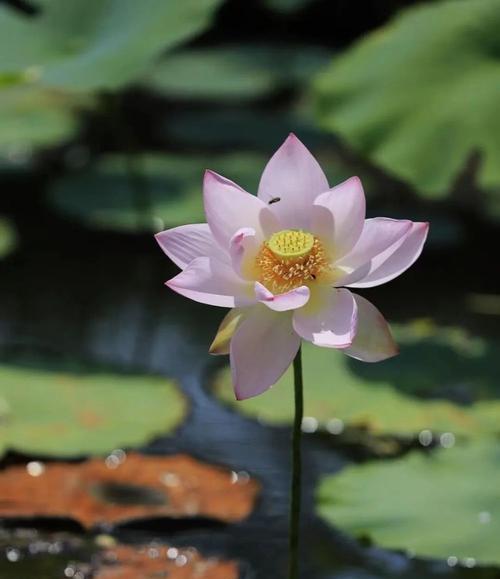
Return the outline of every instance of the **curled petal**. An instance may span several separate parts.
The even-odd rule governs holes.
[[[238,230],[233,236],[230,241],[230,247],[229,251],[233,267],[240,276],[246,279],[250,279],[254,278],[253,274],[255,258],[260,248],[261,244],[256,237],[255,229],[246,227]]]
[[[308,302],[310,295],[310,289],[306,286],[301,286],[282,294],[275,295],[267,289],[264,285],[259,282],[255,282],[255,291],[256,299],[271,309],[275,311],[281,312],[301,308]]]
[[[248,315],[239,326],[231,339],[230,348],[230,356],[232,377],[236,398],[240,401],[260,394],[276,383],[292,362],[298,350],[301,340],[293,330],[291,314],[274,312],[267,308],[259,305],[252,308]]]
[[[230,353],[230,342],[236,330],[247,314],[248,314],[249,308],[232,308],[226,315],[219,326],[218,331],[209,349],[209,353],[215,355],[224,355]]]
[[[244,281],[235,274],[230,265],[224,263],[214,258],[200,257],[195,259],[177,276],[166,282],[167,286],[178,293],[195,301],[206,304],[224,307],[233,307],[256,302],[252,295],[252,284]]]
[[[323,171],[316,160],[309,151],[293,133],[285,141],[272,157],[265,168],[259,184],[258,197],[269,206],[286,228],[309,228],[310,224],[309,219],[312,204],[317,195],[328,190],[329,186]]]
[[[183,269],[194,259],[198,257],[213,255],[218,252],[218,249],[208,224],[192,224],[173,228],[156,234],[155,238],[163,251],[177,266]]]
[[[407,233],[398,241],[372,259],[369,271],[360,279],[347,284],[351,287],[370,287],[379,285],[387,282],[393,279],[402,273],[414,263],[421,253],[428,233],[429,223],[415,222]]]
[[[336,261],[348,253],[354,246],[358,240],[363,229],[365,218],[365,197],[361,182],[358,177],[352,177],[339,185],[320,195],[315,199],[312,217],[312,229],[314,233],[322,238],[332,249]]]
[[[304,339],[318,346],[334,348],[345,348],[351,345],[356,332],[357,320],[357,306],[352,294],[347,289],[324,288],[316,291],[307,306],[294,312],[293,321],[293,326],[296,332]]]
[[[208,224],[217,242],[227,251],[229,250],[230,240],[237,231],[244,227],[249,227],[254,229],[258,238],[262,240],[263,236],[260,218],[260,214],[263,209],[267,209],[266,205],[257,197],[246,192],[233,182],[211,171],[205,171],[203,192],[205,211]]]
[[[358,308],[358,325],[356,335],[351,346],[343,350],[344,353],[352,357],[365,362],[378,362],[394,356],[398,354],[398,347],[394,341],[389,327],[386,321],[377,308],[364,298],[358,295],[353,295]]]

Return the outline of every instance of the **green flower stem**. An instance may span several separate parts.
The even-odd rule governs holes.
[[[289,536],[289,579],[298,579],[299,575],[299,536],[301,505],[301,431],[303,415],[303,382],[301,349],[300,347],[293,362],[294,376],[295,408],[295,413],[292,438],[292,470],[290,511]]]

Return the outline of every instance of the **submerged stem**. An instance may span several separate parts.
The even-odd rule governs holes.
[[[299,536],[301,505],[301,433],[303,414],[303,385],[302,364],[301,349],[300,347],[293,362],[294,376],[295,412],[292,439],[292,469],[291,492],[289,533],[289,579],[298,579],[299,567]]]

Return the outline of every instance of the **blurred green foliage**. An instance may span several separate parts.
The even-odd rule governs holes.
[[[455,565],[459,562],[467,566],[500,564],[500,553],[497,540],[500,529],[500,447],[494,439],[437,451],[431,455],[415,452],[396,460],[386,460],[348,467],[338,475],[325,477],[318,489],[318,511],[326,520],[357,537],[371,537],[382,547],[407,551],[414,556],[447,559],[451,557]]]
[[[500,0],[449,0],[415,7],[403,13],[391,23],[369,35],[336,59],[318,78],[314,88],[317,117],[321,126],[342,136],[355,149],[389,172],[408,182],[419,192],[431,198],[443,198],[474,151],[480,155],[480,166],[477,177],[480,187],[500,189],[500,117],[498,113],[498,94],[500,79]]]
[[[16,248],[18,241],[18,234],[15,225],[7,218],[0,216],[0,259],[4,258],[12,252]]]

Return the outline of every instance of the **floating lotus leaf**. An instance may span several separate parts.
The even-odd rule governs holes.
[[[370,537],[377,545],[391,549],[407,550],[417,556],[447,559],[451,557],[484,564],[500,564],[500,552],[498,548],[498,538],[500,530],[500,446],[497,441],[485,440],[480,442],[437,451],[430,455],[414,452],[400,459],[379,461],[348,467],[336,475],[323,478],[317,494],[317,508],[321,516],[332,524],[357,537]]]
[[[2,364],[0,368],[0,451],[13,450],[29,454],[39,454],[58,457],[68,457],[108,452],[118,447],[128,447],[144,444],[154,437],[171,431],[178,426],[186,411],[186,401],[173,383],[165,378],[148,376],[136,376],[103,371],[85,372],[69,369],[54,370],[20,367]]]
[[[343,136],[349,144],[388,171],[409,182],[418,190],[433,197],[444,195],[473,152],[479,152],[481,159],[478,181],[486,189],[500,186],[500,118],[498,114],[498,89],[500,81],[500,0],[450,0],[430,3],[408,9],[385,27],[367,36],[338,58],[319,77],[315,87],[317,117],[321,126]]]
[[[247,478],[239,480],[236,474],[221,468],[202,463],[188,456],[181,455],[162,457],[115,451],[104,460],[99,458],[89,459],[80,463],[44,463],[33,461],[24,466],[14,466],[6,469],[0,473],[0,486],[2,490],[2,502],[0,506],[0,517],[8,518],[70,517],[86,528],[102,525],[118,524],[140,519],[164,517],[177,519],[181,518],[204,517],[230,522],[238,521],[248,516],[252,510],[259,488],[257,481]]]
[[[340,420],[349,425],[366,428],[376,434],[390,434],[413,435],[425,429],[471,436],[476,436],[500,431],[500,404],[495,362],[498,358],[498,345],[472,338],[459,329],[440,329],[427,322],[421,322],[395,329],[401,349],[399,357],[375,364],[366,364],[351,359],[337,351],[319,348],[305,343],[303,347],[305,383],[305,415],[316,418],[322,428],[328,429],[331,419]],[[293,416],[293,374],[291,368],[275,386],[263,395],[241,402],[235,402],[229,370],[224,368],[215,379],[215,391],[220,398],[245,414],[271,424],[290,424]],[[457,398],[466,404],[452,402]]]

